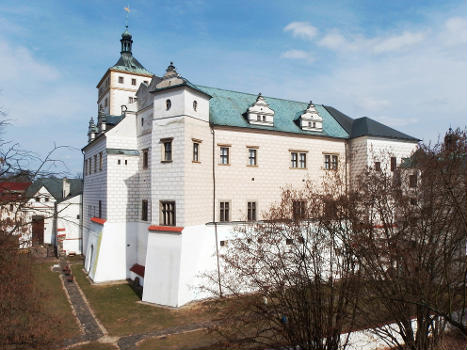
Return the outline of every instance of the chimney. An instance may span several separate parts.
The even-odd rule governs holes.
[[[62,184],[63,192],[63,198],[66,198],[70,193],[70,183],[66,177],[64,178],[63,179],[63,186]]]

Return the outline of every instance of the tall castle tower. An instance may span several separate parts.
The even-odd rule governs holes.
[[[97,105],[99,110],[103,110],[106,115],[121,115],[122,111],[122,105],[126,105],[131,110],[132,104],[136,102],[135,94],[141,83],[149,84],[153,75],[132,55],[132,45],[133,43],[132,36],[128,31],[128,25],[121,36],[121,56],[114,66],[110,67],[102,77],[97,85],[98,93]]]

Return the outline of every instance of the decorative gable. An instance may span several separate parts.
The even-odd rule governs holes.
[[[312,102],[311,100],[305,111],[300,117],[300,125],[302,129],[302,130],[311,131],[322,131],[323,127],[323,119],[318,113],[315,107]]]
[[[274,126],[274,112],[269,106],[265,99],[262,97],[261,93],[259,93],[255,103],[250,106],[247,111],[247,118],[249,123],[251,124],[267,126]]]

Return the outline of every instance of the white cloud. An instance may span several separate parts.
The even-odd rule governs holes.
[[[408,134],[427,140],[437,140],[438,135],[446,131],[449,125],[462,127],[466,125],[465,116],[467,112],[467,54],[465,48],[467,40],[467,21],[461,17],[443,18],[438,14],[438,20],[435,24],[431,19],[403,31],[392,30],[373,36],[352,35],[347,32],[334,29],[317,38],[315,47],[306,46],[305,50],[310,50],[317,60],[316,66],[322,64],[325,69],[307,74],[300,72],[295,76],[287,78],[278,91],[284,91],[297,99],[305,101],[311,98],[318,103],[328,104],[355,118],[365,115]]]
[[[373,50],[375,53],[379,53],[395,51],[418,43],[422,41],[426,37],[422,32],[414,33],[408,32],[406,31],[399,35],[391,36],[387,38],[380,40],[378,38],[374,39],[378,43],[373,46]]]
[[[311,40],[316,36],[318,32],[317,28],[311,25],[310,23],[306,22],[290,22],[284,29],[285,33],[290,31],[294,37],[300,37],[306,39]]]
[[[362,36],[344,36],[339,30],[333,30],[326,34],[318,41],[318,45],[329,49],[341,52],[358,51],[373,52],[371,53],[380,54],[397,51],[410,47],[423,41],[426,37],[424,33],[420,32],[412,32],[406,31],[400,34],[369,38]]]
[[[301,50],[292,49],[284,52],[281,55],[282,58],[291,59],[305,60],[311,63],[312,62],[314,61],[314,57],[308,52]]]
[[[0,96],[0,106],[7,113],[7,117],[15,126],[32,126],[47,123],[53,124],[57,120],[61,121],[77,119],[84,115],[89,114],[89,106],[83,106],[82,101],[90,97],[92,91],[83,88],[75,81],[65,78],[62,72],[57,67],[41,61],[27,48],[14,45],[5,41],[0,41],[0,66],[5,67],[0,76],[0,85],[2,89]]]

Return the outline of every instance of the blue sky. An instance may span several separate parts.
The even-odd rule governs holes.
[[[178,72],[196,84],[211,86],[303,101],[311,100],[333,106],[352,117],[369,116],[401,131],[428,141],[434,141],[450,127],[465,127],[467,111],[466,1],[356,1],[272,1],[256,0],[218,1],[130,0],[129,30],[134,35],[133,53],[146,68],[158,75],[163,74],[170,60],[175,62]],[[88,1],[39,1],[3,0],[0,15],[0,109],[6,112],[11,124],[3,134],[3,138],[19,142],[23,148],[43,154],[55,145],[71,146],[55,156],[64,161],[71,176],[81,171],[82,159],[80,149],[87,141],[87,123],[90,117],[96,115],[97,83],[108,68],[118,60],[120,48],[120,35],[124,29],[126,0]]]

